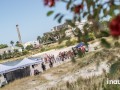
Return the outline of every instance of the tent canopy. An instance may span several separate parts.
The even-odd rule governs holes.
[[[27,66],[38,63],[40,61],[36,61],[28,59],[29,58],[24,58],[21,62],[14,66],[14,68],[17,68]]]
[[[9,66],[1,64],[0,65],[0,74],[6,73],[12,71],[23,68],[24,67],[36,64],[41,63],[40,59],[39,61],[33,60],[27,59],[29,58],[24,58],[23,60],[16,65],[14,66]]]
[[[0,64],[0,74],[4,73],[5,71],[11,69],[12,67],[11,66],[7,66],[2,64]]]
[[[75,47],[75,48],[79,48],[85,45],[83,42],[81,42],[76,46]]]

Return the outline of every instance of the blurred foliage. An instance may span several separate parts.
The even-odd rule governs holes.
[[[111,65],[110,70],[110,74],[112,74],[112,75],[116,73],[117,73],[118,69],[119,71],[120,65],[120,61],[119,61],[115,62],[115,63]]]
[[[64,45],[68,46],[71,46],[72,44],[73,43],[69,40],[65,42],[67,43]]]
[[[106,18],[110,20],[111,19],[117,15],[120,9],[120,1],[118,0],[78,0],[53,0],[54,2],[54,4],[52,4],[52,6],[47,5],[51,8],[51,7],[55,7],[59,2],[65,3],[66,7],[66,13],[67,11],[71,13],[72,13],[73,17],[69,19],[67,17],[66,19],[66,14],[64,12],[60,13],[61,12],[56,13],[53,11],[49,11],[47,14],[47,16],[49,16],[53,14],[53,12],[54,12],[55,16],[54,19],[56,19],[60,24],[63,18],[64,19],[65,19],[68,24],[73,28],[75,29],[74,31],[74,35],[78,38],[78,42],[84,41],[82,42],[86,42],[85,43],[96,38],[107,37],[110,35],[108,26],[109,22],[105,20]],[[83,32],[75,25],[76,20],[77,21],[81,22],[82,20],[83,19],[87,19],[89,23],[90,22],[93,24],[86,23],[86,25],[84,25]],[[110,45],[105,39],[101,39],[101,44],[106,47],[110,47]],[[48,1],[51,3],[53,3],[52,1]],[[63,40],[58,41],[60,42]],[[45,1],[47,0],[43,0]]]
[[[105,40],[107,39],[102,38],[101,41],[101,43],[104,47],[109,48],[111,47],[111,44],[110,43]]]
[[[8,47],[8,45],[6,44],[0,44],[0,49]]]
[[[57,48],[55,49],[60,49],[66,46],[64,45],[59,45],[55,47]]]
[[[117,40],[114,44],[115,47],[120,47],[120,44]]]
[[[23,55],[27,55],[29,52],[26,50],[25,49],[22,53]]]
[[[33,50],[34,49],[33,45],[28,45],[26,48],[26,50],[30,51],[28,50]]]
[[[106,37],[110,36],[109,31],[101,31],[101,35],[102,37]]]
[[[103,19],[104,17],[111,16],[115,16],[115,14],[117,13],[113,12],[120,9],[120,5],[119,7],[120,4],[118,0],[106,0],[102,1],[98,0],[83,0],[79,1],[75,0],[58,0],[60,1],[55,0],[54,4],[55,3],[52,7],[55,7],[56,3],[57,3],[61,2],[66,4],[66,11],[68,11],[72,13],[73,13],[73,18],[70,20],[65,19],[71,23],[72,25],[71,20],[75,21],[79,21],[83,18],[87,18],[88,20],[92,20],[97,21]],[[57,13],[54,18],[55,19],[59,20],[58,21],[58,22],[62,22],[61,21],[65,15],[64,13]],[[54,11],[50,10],[52,11],[48,11],[47,16],[48,16],[52,15]],[[103,13],[103,14],[100,13],[104,12]]]
[[[93,34],[92,32],[88,34],[89,36],[89,40],[94,40],[95,38],[94,32]]]

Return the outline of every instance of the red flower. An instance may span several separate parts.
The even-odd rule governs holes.
[[[79,5],[78,5],[74,7],[74,11],[76,14],[80,13],[80,9],[83,9],[83,5],[81,4]]]
[[[53,7],[55,4],[55,0],[44,0],[44,5],[48,5],[49,7]]]
[[[51,7],[55,5],[55,0],[49,0],[49,7]]]
[[[115,37],[116,37],[120,36],[120,15],[117,16],[111,21],[109,26],[111,35]]]

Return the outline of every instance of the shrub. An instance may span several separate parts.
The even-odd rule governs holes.
[[[115,48],[116,47],[120,47],[120,43],[118,41],[114,43]]]
[[[66,46],[68,46],[72,45],[72,43],[69,39],[67,42],[66,40]]]
[[[26,50],[25,50],[21,53],[24,55],[28,54],[29,52]]]
[[[89,36],[89,40],[94,40],[95,38],[95,37],[94,33],[89,33],[88,36]]]
[[[28,50],[32,50],[33,49],[33,45],[29,45],[25,48]]]
[[[45,52],[45,48],[41,48],[42,53],[44,50]]]
[[[8,45],[6,44],[0,44],[0,49],[8,47]]]
[[[60,45],[55,47],[57,48],[55,49],[59,49],[65,47],[64,45]]]
[[[77,42],[78,41],[74,40],[72,41],[72,45],[76,44]]]
[[[58,40],[58,44],[63,43],[61,42],[65,39],[61,38]]]
[[[106,37],[110,36],[109,32],[107,31],[101,31],[101,35],[102,37]]]

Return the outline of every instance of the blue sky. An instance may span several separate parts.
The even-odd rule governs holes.
[[[43,5],[43,0],[0,0],[0,44],[9,44],[12,39],[14,42],[18,41],[18,38],[16,28],[16,24],[20,25],[19,26],[19,27],[21,34],[23,43],[24,42],[35,40],[36,40],[37,36],[42,36],[43,33],[49,31],[55,26],[60,24],[56,21],[58,20],[53,20],[53,18],[55,14],[49,17],[46,16],[46,13],[51,9]],[[64,13],[67,16],[64,18],[68,18],[72,17],[72,14],[68,12],[66,12],[65,5],[66,4],[58,3],[57,4],[55,8],[50,8],[53,10],[57,13],[60,12]],[[64,21],[63,19],[62,24]],[[78,0],[77,4],[79,2]]]
[[[58,24],[56,20],[53,20],[53,16],[55,15],[48,17],[46,15],[47,11],[49,11],[49,8],[45,7],[43,4],[42,0],[0,0],[0,45],[1,43],[5,43],[9,44],[9,43],[12,39],[14,42],[18,41],[18,39],[16,29],[16,24],[20,25],[19,26],[22,38],[22,41],[25,42],[33,40],[36,40],[36,38],[38,35],[42,35],[45,32],[50,31],[50,29]],[[59,4],[54,10],[58,12],[64,12],[64,8],[65,8],[63,4]]]

